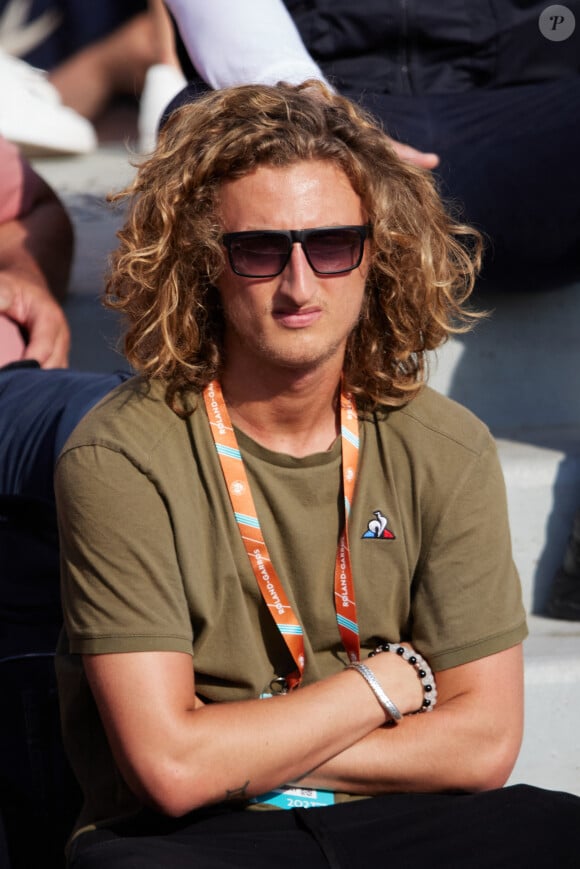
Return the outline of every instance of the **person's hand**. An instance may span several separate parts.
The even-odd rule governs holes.
[[[434,153],[423,152],[411,146],[399,142],[391,138],[391,143],[396,153],[402,160],[418,167],[431,170],[437,167],[440,161],[438,155]]]
[[[24,275],[18,278],[7,270],[0,273],[0,312],[6,314],[23,328],[27,335],[27,344],[23,359],[36,359],[43,368],[67,367],[70,342],[70,333],[68,324],[62,308],[47,289],[39,286]]]

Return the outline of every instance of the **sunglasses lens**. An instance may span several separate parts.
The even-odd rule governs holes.
[[[261,277],[274,276],[282,271],[286,263],[290,250],[291,244],[289,239],[283,235],[260,233],[249,233],[231,243],[230,250],[231,261],[234,269],[240,275],[255,277]]]
[[[327,229],[309,234],[303,245],[312,266],[316,272],[323,274],[334,274],[354,269],[359,265],[362,255],[363,238],[356,230],[341,228],[334,229]]]

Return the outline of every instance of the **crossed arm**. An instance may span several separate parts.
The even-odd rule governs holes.
[[[197,807],[233,797],[254,797],[286,782],[360,794],[408,791],[483,790],[503,785],[512,770],[520,745],[523,719],[522,656],[519,646],[437,674],[438,704],[433,713],[409,716],[396,727],[385,727],[385,714],[360,674],[348,669],[290,694],[272,699],[203,705],[195,696],[195,682],[190,655],[178,652],[146,652],[84,656],[84,666],[118,764],[129,786],[143,800],[162,812],[177,816]],[[379,655],[367,662],[385,689],[404,714],[420,707],[420,685],[412,668],[394,655]]]

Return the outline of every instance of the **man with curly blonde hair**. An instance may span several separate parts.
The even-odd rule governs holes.
[[[439,866],[523,866],[542,855],[568,866],[580,817],[580,800],[527,787],[502,789],[516,759],[522,732],[522,641],[527,631],[518,580],[511,558],[504,489],[495,449],[487,429],[468,412],[424,386],[425,354],[477,316],[466,308],[480,253],[477,235],[448,216],[426,172],[401,163],[384,133],[365,113],[320,85],[246,86],[209,94],[175,112],[129,191],[130,209],[112,264],[107,300],[127,318],[126,352],[139,375],[110,394],[78,427],[62,453],[55,478],[62,547],[65,626],[58,664],[65,740],[86,800],[68,852],[71,867],[228,867],[413,865],[426,857]]]

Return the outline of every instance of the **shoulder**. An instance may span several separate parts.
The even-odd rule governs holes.
[[[431,447],[438,451],[448,451],[454,453],[467,453],[476,456],[493,446],[494,442],[487,426],[467,408],[425,386],[413,400],[403,407],[392,412],[383,420],[379,421],[378,425],[385,425],[393,434],[408,444],[416,443],[421,448]]]
[[[405,406],[376,417],[373,423],[365,424],[363,449],[368,467],[389,465],[395,478],[426,497],[428,492],[450,493],[474,475],[479,479],[481,475],[491,474],[499,480],[499,464],[495,442],[487,426],[465,407],[425,386],[418,395]]]
[[[165,385],[157,381],[148,382],[139,376],[128,380],[112,391],[84,417],[67,441],[61,453],[61,459],[69,453],[84,447],[102,448],[121,453],[138,465],[148,466],[158,454],[175,451],[179,443],[188,441],[188,418],[184,418],[175,413],[165,402]]]

